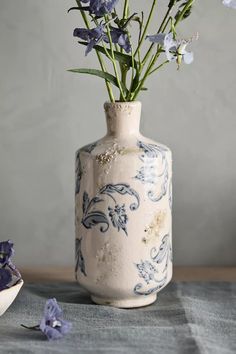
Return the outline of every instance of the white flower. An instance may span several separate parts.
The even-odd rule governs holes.
[[[224,5],[231,8],[236,9],[236,0],[224,0],[222,1],[223,5]]]
[[[173,37],[173,33],[164,34],[160,33],[162,34],[151,35],[153,36],[147,36],[147,37],[151,42],[160,44],[164,48],[167,59],[169,62],[175,61],[180,65],[182,61],[183,60],[185,64],[191,64],[193,61],[194,57],[192,52],[188,52],[186,49],[187,45],[192,42],[193,38],[189,40],[175,40]]]

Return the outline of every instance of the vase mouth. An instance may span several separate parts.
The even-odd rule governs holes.
[[[128,107],[130,108],[135,107],[141,106],[142,105],[140,101],[129,101],[125,102],[119,101],[111,102],[107,101],[104,103],[104,107],[105,111],[106,111],[111,108],[116,109]]]

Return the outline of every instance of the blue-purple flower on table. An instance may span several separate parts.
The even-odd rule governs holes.
[[[42,332],[47,336],[48,340],[54,340],[59,339],[61,338],[71,330],[72,324],[62,318],[63,314],[63,313],[57,302],[55,298],[54,298],[47,300],[45,307],[44,314],[44,316],[41,321],[39,327]]]

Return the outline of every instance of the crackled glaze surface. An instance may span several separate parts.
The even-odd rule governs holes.
[[[171,151],[166,146],[155,142],[141,135],[139,129],[141,110],[141,102],[104,104],[108,130],[106,136],[100,140],[78,150],[76,154],[76,191],[75,200],[76,208],[75,212],[76,234],[76,277],[80,284],[89,291],[94,302],[120,307],[137,307],[147,305],[155,301],[157,292],[167,285],[172,276],[171,206],[172,202],[171,189]]]

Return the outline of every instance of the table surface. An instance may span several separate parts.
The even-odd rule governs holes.
[[[174,267],[173,281],[227,281],[236,282],[236,267]],[[37,268],[22,268],[21,270],[22,276],[25,281],[41,282],[54,281],[74,281],[74,272],[72,267],[45,267]]]
[[[195,282],[172,282],[158,294],[157,301],[149,306],[136,309],[120,309],[93,304],[89,296],[75,281],[39,282],[26,282],[15,302],[0,319],[0,354],[66,354],[191,354],[236,354],[236,348],[235,334],[236,330],[236,282]],[[31,331],[21,327],[20,323],[29,326],[37,325],[42,317],[46,299],[56,297],[63,311],[64,317],[72,323],[72,331],[59,341],[49,342],[41,332]]]

